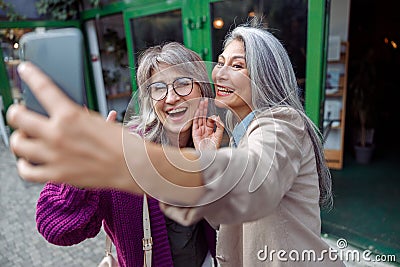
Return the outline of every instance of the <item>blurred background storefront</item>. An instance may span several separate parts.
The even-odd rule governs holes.
[[[327,159],[332,171],[335,196],[335,207],[331,212],[322,211],[323,233],[345,238],[351,243],[361,248],[369,248],[378,253],[394,253],[400,262],[400,177],[396,167],[400,164],[399,148],[393,128],[399,120],[396,102],[399,98],[399,67],[400,20],[398,15],[399,5],[395,0],[254,0],[127,0],[122,1],[100,0],[67,1],[31,0],[0,0],[0,36],[1,42],[0,57],[0,93],[3,105],[3,115],[12,103],[22,101],[20,81],[15,69],[19,62],[18,41],[24,33],[41,29],[76,27],[81,29],[85,37],[86,56],[85,75],[89,108],[98,111],[104,116],[112,109],[118,111],[118,120],[122,121],[127,106],[136,90],[135,71],[138,55],[147,47],[167,41],[177,41],[197,52],[205,61],[214,61],[221,52],[223,38],[229,30],[255,16],[263,16],[265,25],[281,40],[288,51],[294,66],[306,111],[310,118],[320,126],[324,139]],[[359,160],[356,151],[372,148],[373,156]]]

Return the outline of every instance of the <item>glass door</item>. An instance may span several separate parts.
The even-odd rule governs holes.
[[[122,121],[127,105],[130,101],[131,89],[130,73],[128,65],[126,42],[122,12],[118,12],[113,14],[90,20],[85,22],[86,34],[88,41],[91,62],[99,112],[105,117],[111,109],[117,111],[117,120]]]
[[[163,3],[160,3],[138,6],[124,12],[124,16],[125,34],[127,38],[127,46],[129,66],[131,73],[133,90],[137,89],[136,84],[136,80],[134,79],[138,56],[148,47],[160,44],[169,41],[174,41],[184,43],[182,11],[182,3],[178,2],[167,2]]]
[[[302,90],[302,98],[304,98],[305,81],[307,33],[308,1],[278,0],[243,0],[241,1],[233,0],[210,2],[213,48],[212,59],[215,61],[222,50],[223,41],[227,33],[237,25],[244,23],[250,20],[255,16],[263,18],[263,23],[277,38],[283,42],[288,52],[294,68],[299,86]]]
[[[17,74],[17,67],[20,62],[19,53],[19,40],[23,34],[35,30],[32,28],[5,28],[0,30],[0,40],[2,53],[3,57],[2,58],[5,66],[9,84],[10,96],[13,102],[20,102],[22,99],[22,95],[21,82],[19,77]]]

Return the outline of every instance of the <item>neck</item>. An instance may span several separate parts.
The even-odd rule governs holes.
[[[185,131],[187,132],[179,133],[179,134],[171,132],[167,132],[166,134],[171,146],[178,147],[183,148],[181,147],[186,147],[188,143],[191,136],[191,131]]]
[[[246,116],[252,112],[252,110],[249,106],[245,106],[247,107],[244,107],[238,110],[234,110],[235,115],[236,113],[236,118],[240,121],[242,121]]]

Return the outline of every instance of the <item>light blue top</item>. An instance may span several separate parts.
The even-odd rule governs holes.
[[[232,134],[233,140],[233,144],[231,144],[235,147],[237,147],[237,146],[244,135],[249,125],[253,119],[255,115],[255,111],[253,111],[247,115],[239,124],[234,127]]]

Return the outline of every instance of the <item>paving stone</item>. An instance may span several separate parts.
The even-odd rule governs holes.
[[[77,245],[69,247],[56,246],[49,243],[37,232],[35,218],[36,203],[43,185],[26,182],[18,176],[14,157],[1,141],[0,143],[0,252],[0,267],[24,267],[29,266],[34,267],[53,266],[76,267],[96,267],[103,257],[104,237],[102,233],[95,238],[83,242]]]

